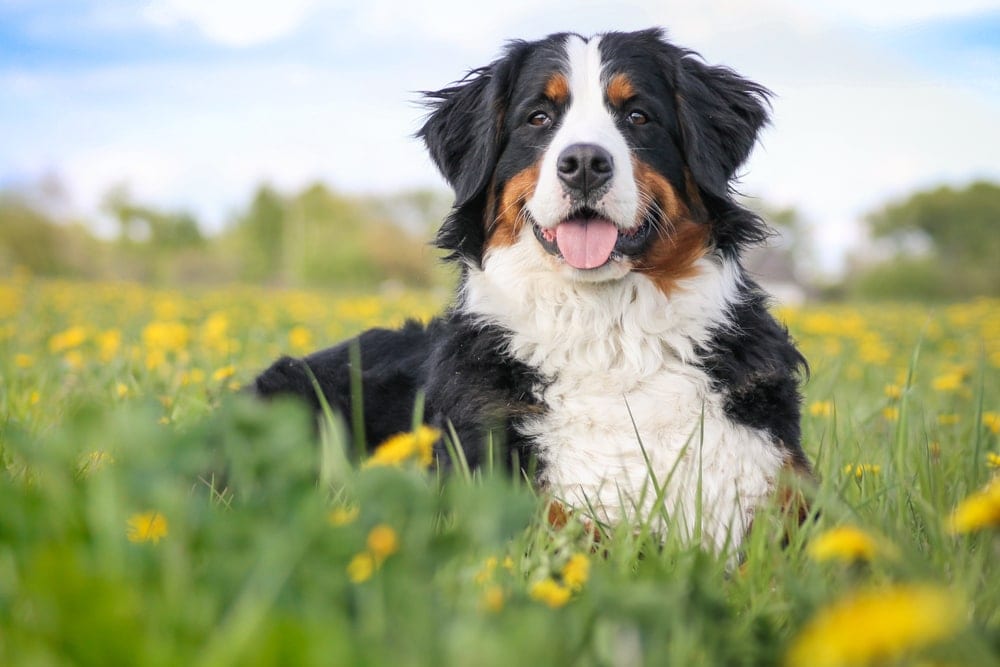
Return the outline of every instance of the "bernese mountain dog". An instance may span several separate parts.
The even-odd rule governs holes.
[[[456,197],[435,241],[461,269],[454,301],[446,313],[425,325],[411,321],[398,330],[376,329],[303,359],[281,358],[255,380],[260,396],[295,394],[320,409],[314,379],[331,407],[351,416],[351,346],[359,345],[364,431],[370,448],[394,433],[410,430],[418,395],[424,396],[424,419],[454,441],[471,467],[482,465],[495,450],[557,500],[603,523],[651,521],[654,530],[680,530],[714,549],[739,546],[758,508],[779,490],[779,478],[788,471],[809,474],[810,466],[800,446],[800,380],[806,365],[784,328],[767,311],[767,297],[741,265],[741,250],[767,238],[766,223],[735,200],[731,183],[768,118],[768,90],[725,68],[707,65],[697,54],[669,43],[659,29],[628,33],[610,32],[589,38],[567,33],[508,44],[501,57],[447,88],[425,93],[430,111],[419,134]],[[446,442],[436,444],[438,465],[449,466]]]

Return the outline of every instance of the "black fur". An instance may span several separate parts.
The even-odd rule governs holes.
[[[350,416],[350,346],[357,343],[361,352],[365,431],[370,447],[392,434],[410,429],[417,392],[425,392],[425,421],[449,433],[454,429],[470,465],[481,465],[487,458],[487,442],[503,449],[508,460],[526,469],[532,457],[532,443],[518,432],[520,422],[547,409],[540,398],[545,379],[506,352],[510,331],[477,323],[462,313],[460,297],[455,309],[425,326],[411,322],[398,331],[373,329],[352,340],[300,360],[283,357],[256,379],[255,388],[260,396],[297,395],[319,408],[310,371],[332,408]],[[766,238],[766,224],[734,200],[731,185],[768,117],[768,91],[724,68],[705,65],[694,53],[669,44],[659,29],[632,33],[607,33],[601,40],[602,59],[630,72],[656,122],[639,127],[621,125],[622,134],[644,160],[671,183],[708,228],[713,251],[737,262],[741,249]],[[511,41],[502,57],[447,88],[425,94],[431,112],[419,133],[438,168],[455,190],[455,203],[435,242],[465,269],[482,265],[492,204],[511,177],[537,160],[549,140],[524,121],[537,109],[559,111],[537,93],[558,63],[567,34],[557,34],[535,42]],[[805,363],[782,326],[766,311],[764,294],[748,278],[741,301],[731,309],[730,322],[718,328],[700,361],[724,399],[726,414],[736,422],[768,432],[802,470],[809,468],[800,446],[799,374]],[[689,174],[698,192],[690,193]],[[448,458],[439,444],[440,459]]]

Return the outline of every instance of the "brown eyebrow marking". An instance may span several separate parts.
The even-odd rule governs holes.
[[[569,84],[564,74],[560,73],[555,73],[547,81],[544,93],[553,103],[562,104],[568,100],[569,96]]]
[[[608,101],[614,106],[622,106],[630,99],[635,96],[635,90],[629,77],[623,73],[616,73],[609,80],[606,90]]]

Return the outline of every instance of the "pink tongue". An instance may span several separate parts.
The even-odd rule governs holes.
[[[614,224],[605,220],[571,220],[559,224],[556,228],[556,242],[561,254],[570,265],[578,269],[590,269],[599,267],[607,262],[617,241],[618,231]]]

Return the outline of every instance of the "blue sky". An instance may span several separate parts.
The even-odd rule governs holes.
[[[0,185],[24,185],[55,174],[65,185],[72,208],[94,218],[104,191],[123,182],[142,200],[192,211],[217,229],[262,179],[291,190],[318,178],[351,192],[383,192],[406,187],[444,187],[412,135],[422,116],[415,91],[440,87],[495,56],[504,39],[571,29],[582,33],[665,25],[675,42],[698,49],[709,62],[726,64],[776,91],[774,122],[749,163],[740,189],[775,203],[799,207],[815,228],[825,269],[837,268],[846,248],[864,241],[860,217],[876,205],[918,187],[1000,176],[1000,3],[983,1],[739,0],[593,2],[588,0],[508,1],[496,5],[438,0],[413,3],[288,0],[281,2],[170,0],[128,1],[0,0]]]

